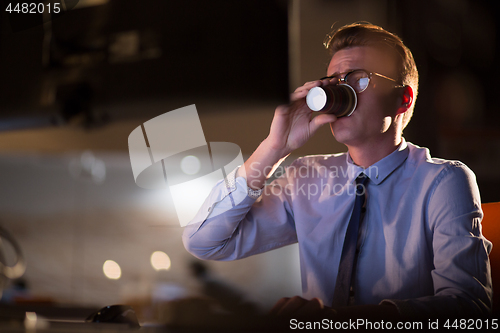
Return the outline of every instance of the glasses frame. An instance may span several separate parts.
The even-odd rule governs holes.
[[[321,78],[320,80],[329,79],[333,79],[340,76],[341,75],[345,74],[343,78],[338,78],[338,81],[344,84],[348,85],[352,87],[356,93],[361,93],[365,91],[369,86],[371,82],[373,74],[374,75],[389,80],[397,84],[396,80],[382,74],[374,72],[370,72],[366,70],[362,69],[355,69],[345,72],[339,73]],[[358,92],[355,88],[348,84],[347,80],[345,79],[351,74],[360,71],[361,71],[367,74],[369,81],[366,87],[362,90]],[[406,87],[403,85],[395,85],[394,88],[401,88]]]

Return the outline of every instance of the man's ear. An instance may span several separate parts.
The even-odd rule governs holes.
[[[402,114],[408,110],[411,106],[413,102],[413,89],[409,86],[405,86],[403,91],[403,95],[401,97],[401,102],[398,108],[397,113],[398,114]]]

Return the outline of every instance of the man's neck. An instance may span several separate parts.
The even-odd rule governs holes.
[[[347,146],[348,148],[349,154],[355,164],[364,168],[365,169],[379,161],[394,152],[401,143],[402,139],[400,135],[392,140],[384,142],[371,141],[360,145]]]

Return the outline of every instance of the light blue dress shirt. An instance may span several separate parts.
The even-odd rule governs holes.
[[[377,304],[387,301],[397,306],[401,314],[415,315],[456,314],[467,316],[486,314],[491,310],[492,287],[488,255],[493,245],[481,235],[482,212],[479,192],[473,172],[461,162],[431,158],[428,150],[409,143],[403,140],[398,149],[366,170],[354,164],[348,153],[308,156],[295,160],[281,176],[265,187],[263,193],[257,200],[247,195],[248,189],[244,177],[234,178],[234,172],[216,185],[196,217],[184,230],[183,241],[187,250],[200,259],[231,260],[243,258],[297,242],[299,246],[303,298],[319,297],[326,305],[331,305],[345,235],[355,200],[354,180],[362,171],[368,175],[366,212],[360,228],[358,243],[359,251],[352,304]]]

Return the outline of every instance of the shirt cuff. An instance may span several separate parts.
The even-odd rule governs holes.
[[[235,177],[237,172],[240,167],[241,166],[236,167],[232,172],[227,175],[225,182],[226,182],[226,186],[229,192],[236,190],[236,184]],[[250,198],[254,199],[258,199],[261,195],[263,191],[263,188],[256,190],[255,190],[247,186],[247,194]],[[238,178],[245,178],[240,176],[239,176]],[[245,183],[246,185],[246,180]]]
[[[248,190],[248,196],[254,199],[258,199],[261,195],[263,191],[263,188],[256,190],[253,189],[247,186]]]

